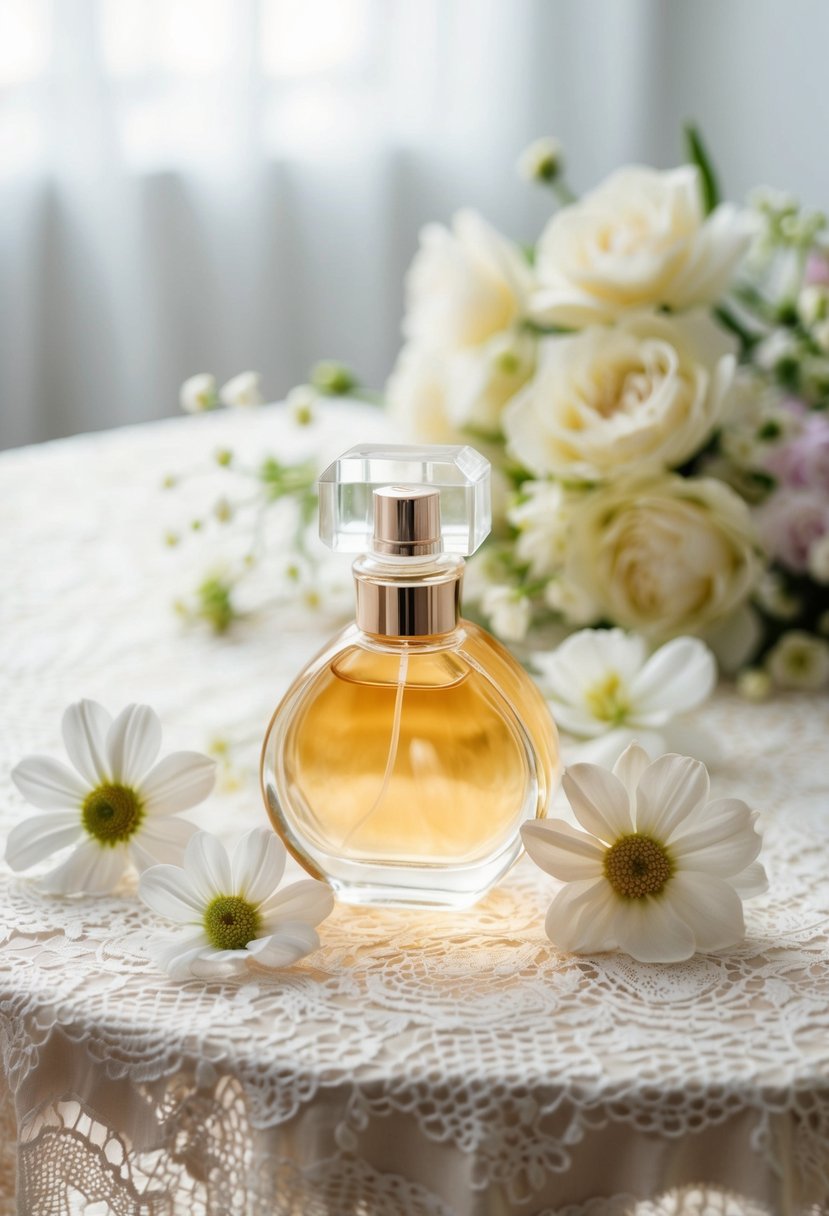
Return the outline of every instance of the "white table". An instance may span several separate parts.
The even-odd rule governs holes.
[[[742,795],[765,813],[770,895],[748,906],[748,939],[739,950],[672,967],[641,966],[622,957],[568,958],[546,942],[542,916],[557,884],[524,860],[485,902],[468,912],[443,915],[340,908],[322,927],[322,949],[279,977],[243,985],[168,982],[143,954],[158,926],[128,884],[112,899],[46,899],[4,869],[0,1004],[5,1075],[2,1210],[10,1212],[16,1171],[19,1212],[39,1216],[68,1212],[201,1216],[474,1216],[708,1212],[785,1214],[829,1211],[829,832],[826,699],[791,696],[753,707],[723,691],[702,716],[723,740],[728,758],[713,775],[717,793]],[[377,415],[343,405],[312,430],[297,431],[278,410],[190,419],[6,453],[0,460],[3,592],[0,604],[0,812],[3,831],[28,812],[7,776],[12,763],[30,751],[59,751],[59,717],[65,704],[86,694],[116,709],[133,699],[152,702],[166,723],[165,745],[204,748],[216,734],[239,739],[232,777],[194,817],[229,836],[265,820],[255,780],[260,731],[287,681],[332,629],[331,615],[298,608],[263,609],[223,639],[181,625],[169,601],[193,583],[212,546],[201,539],[167,550],[160,535],[221,493],[226,475],[208,459],[219,445],[253,453],[315,447],[326,456],[383,428]],[[206,472],[174,494],[160,492],[160,477],[201,461]]]

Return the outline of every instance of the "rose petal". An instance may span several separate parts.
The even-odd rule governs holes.
[[[112,722],[112,717],[104,707],[93,701],[85,699],[68,707],[62,718],[62,732],[65,748],[71,761],[91,787],[108,782],[111,778],[106,745],[107,734]]]
[[[12,770],[11,777],[18,790],[33,805],[44,810],[68,809],[80,806],[89,791],[87,787],[76,773],[67,766],[46,756],[34,755],[25,758]]]
[[[695,708],[708,698],[713,690],[717,677],[716,663],[713,654],[704,643],[697,639],[688,637],[678,637],[664,645],[651,656],[640,671],[630,681],[629,692],[634,709],[629,718],[635,724],[647,727],[660,726],[676,715]]]
[[[189,809],[203,801],[210,794],[215,782],[216,765],[213,760],[199,753],[186,751],[171,754],[160,761],[141,782],[140,792],[147,815],[169,815]]]
[[[630,810],[630,800],[626,789],[617,777],[599,766],[580,763],[566,769],[562,779],[562,786],[577,818],[582,826],[593,835],[608,842],[633,831]]]
[[[641,776],[637,791],[636,830],[651,835],[662,843],[669,843],[673,834],[681,825],[684,819],[706,802],[709,791],[709,777],[704,765],[689,757],[667,754],[654,761]]]
[[[745,935],[742,902],[730,883],[706,874],[680,871],[666,887],[664,897],[673,911],[690,929],[694,937],[697,951],[710,951],[736,946]]]
[[[143,902],[160,916],[178,923],[189,924],[203,922],[204,903],[183,869],[175,865],[159,864],[147,869],[139,878],[138,893]]]
[[[670,841],[670,851],[681,871],[700,871],[726,878],[741,872],[756,859],[761,849],[762,839],[754,829],[755,815],[744,801],[733,798],[714,800],[698,811],[676,829]]]
[[[260,912],[268,929],[272,933],[282,929],[284,922],[303,922],[311,926],[316,925],[326,918],[333,910],[334,902],[333,894],[328,884],[309,878],[290,885],[273,895],[261,905]]]
[[[56,852],[77,842],[86,835],[78,811],[60,811],[49,814],[33,816],[14,826],[9,834],[6,845],[5,860],[14,871],[24,870]]]
[[[160,721],[154,710],[147,705],[133,704],[126,707],[114,720],[107,733],[106,750],[113,780],[129,786],[137,785],[156,759],[161,748],[162,730]]]
[[[591,879],[601,876],[605,851],[593,837],[579,831],[562,820],[555,819],[544,821],[530,821],[521,825],[521,834],[525,849],[533,861],[548,873],[563,881],[571,882],[583,879]]]
[[[286,848],[272,830],[265,828],[257,828],[245,834],[238,842],[233,852],[231,864],[233,891],[255,905],[259,905],[273,893],[281,881],[285,866]]]
[[[224,848],[217,838],[206,832],[200,831],[191,838],[186,847],[183,866],[198,897],[205,905],[209,903],[218,895],[229,895],[233,893],[230,861]]]
[[[277,968],[288,966],[302,957],[319,948],[320,942],[317,933],[309,924],[302,922],[285,922],[273,933],[267,937],[258,939],[248,944],[247,950],[258,966]]]
[[[694,936],[689,926],[682,921],[664,899],[645,898],[617,902],[616,926],[619,948],[639,962],[671,963],[680,962],[692,957],[696,948]]]
[[[125,845],[103,846],[96,841],[88,840],[75,848],[65,862],[41,878],[38,883],[41,890],[54,894],[108,894],[115,888],[129,864],[129,856]]]

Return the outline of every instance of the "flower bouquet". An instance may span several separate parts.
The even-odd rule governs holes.
[[[769,685],[819,687],[829,682],[829,259],[824,216],[803,211],[789,196],[757,191],[745,208],[720,201],[717,179],[697,131],[687,130],[689,163],[671,171],[624,167],[579,199],[566,182],[561,148],[552,140],[537,141],[520,158],[523,175],[550,188],[554,211],[534,246],[524,249],[470,210],[457,214],[450,228],[428,225],[408,275],[403,347],[386,389],[386,403],[403,434],[435,442],[473,442],[494,464],[498,526],[471,570],[467,598],[503,639],[516,643],[589,626],[622,626],[656,644],[687,633],[707,639],[726,670],[740,671],[744,690],[761,696]],[[314,395],[364,395],[348,371],[326,363],[312,382],[291,394],[297,421],[312,421]]]

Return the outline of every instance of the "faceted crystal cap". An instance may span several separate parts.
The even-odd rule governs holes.
[[[444,552],[460,556],[472,555],[488,534],[491,526],[490,463],[470,446],[430,445],[359,445],[346,452],[327,468],[319,479],[320,537],[332,549],[339,552],[360,554],[372,551],[375,532],[375,490],[393,490],[393,494],[379,497],[404,499],[406,487],[429,487],[439,492],[440,547]],[[433,497],[422,492],[409,496],[416,501],[418,514]]]

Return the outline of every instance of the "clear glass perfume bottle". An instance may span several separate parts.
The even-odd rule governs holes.
[[[520,823],[544,815],[558,768],[557,733],[539,690],[518,662],[484,629],[458,616],[464,557],[475,551],[490,530],[489,463],[471,447],[383,447],[368,445],[345,452],[320,478],[320,535],[333,550],[363,554],[355,561],[356,617],[302,672],[277,708],[264,739],[261,770],[263,797],[275,828],[305,869],[331,883],[341,899],[348,902],[461,907],[477,901],[521,855]]]

